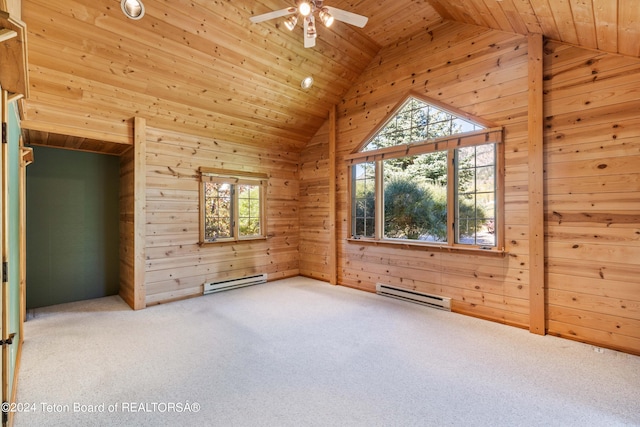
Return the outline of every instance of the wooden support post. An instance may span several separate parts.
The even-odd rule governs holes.
[[[528,72],[529,76],[528,99],[528,131],[529,139],[528,148],[529,170],[528,182],[529,194],[529,246],[530,266],[529,273],[530,295],[530,313],[529,326],[530,332],[542,335],[546,334],[546,318],[544,252],[544,187],[543,126],[544,122],[543,109],[543,36],[539,34],[528,34]]]
[[[134,237],[134,310],[145,308],[146,304],[145,279],[145,275],[146,265],[145,261],[146,229],[146,120],[142,118],[136,117],[134,123]]]
[[[330,277],[330,284],[337,285],[337,244],[336,209],[336,140],[337,136],[336,121],[336,106],[334,105],[330,110],[329,153],[329,220],[330,240],[329,255]]]

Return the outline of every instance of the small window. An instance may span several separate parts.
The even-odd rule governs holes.
[[[502,159],[502,130],[460,112],[456,113],[444,107],[409,96],[372,135],[347,160],[351,162],[351,234],[353,238],[381,241],[400,241],[463,248],[501,249],[498,222],[502,221],[501,202],[501,185],[498,180]]]
[[[262,174],[237,173],[212,169],[200,168],[200,244],[246,240],[266,238],[265,221],[265,200],[267,176]]]

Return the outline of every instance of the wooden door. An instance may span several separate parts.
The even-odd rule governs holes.
[[[0,341],[2,348],[2,409],[11,408],[11,404],[15,403],[16,379],[19,350],[22,339],[22,313],[20,292],[21,276],[21,225],[21,199],[23,163],[19,145],[20,137],[19,123],[15,101],[9,102],[7,92],[2,90],[2,144],[0,164],[2,165],[1,205],[2,219],[1,233],[2,251],[2,289],[0,293],[2,314]],[[2,425],[11,424],[13,412],[2,411]]]

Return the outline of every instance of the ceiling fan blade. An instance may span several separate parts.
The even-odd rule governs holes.
[[[362,28],[365,26],[368,21],[367,17],[350,12],[339,9],[333,7],[325,6],[329,11],[329,12],[335,19],[346,23],[352,25]]]
[[[298,10],[294,7],[290,7],[288,8],[274,11],[259,15],[250,17],[251,22],[256,23],[262,22],[264,21],[281,17],[294,13]]]
[[[309,17],[304,19],[304,32],[303,30],[304,46],[306,48],[310,48],[315,46],[316,44],[316,37],[307,37],[307,33],[309,25],[309,21],[313,22],[314,27],[315,25],[315,19],[313,15]]]

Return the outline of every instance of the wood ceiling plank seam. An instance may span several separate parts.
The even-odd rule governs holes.
[[[381,45],[384,47],[397,42],[399,38],[398,37],[394,38],[394,34],[403,34],[402,38],[406,38],[405,34],[407,34],[406,26],[411,26],[409,27],[418,29],[415,31],[409,32],[409,37],[418,34],[426,32],[432,27],[443,23],[444,21],[434,12],[434,19],[428,19],[425,17],[420,17],[421,21],[416,24],[406,25],[401,22],[394,26],[387,27],[388,31],[381,31],[382,35],[378,38],[385,44]]]
[[[440,90],[444,87],[450,90],[451,86],[455,82],[456,90],[462,93],[467,93],[476,90],[482,90],[502,83],[521,78],[526,72],[527,58],[526,54],[508,63],[509,67],[506,69],[495,71],[477,73],[475,67],[471,69],[474,73],[469,73],[460,78],[454,78],[450,77],[446,74],[435,79],[434,83],[434,87]],[[483,68],[481,63],[477,68],[481,71]]]
[[[293,137],[284,137],[277,134],[277,131],[283,130],[279,128],[262,132],[258,129],[252,128],[252,133],[247,133],[244,129],[250,126],[227,125],[223,123],[215,122],[215,126],[211,125],[211,129],[207,130],[207,124],[202,124],[196,119],[190,119],[186,118],[183,124],[191,126],[195,128],[202,127],[209,132],[205,135],[211,136],[211,132],[217,129],[226,129],[225,134],[236,136],[245,141],[250,141],[255,138],[256,134],[264,134],[265,138],[277,138],[278,142],[300,144],[300,136]],[[60,103],[54,108],[53,112],[48,112],[47,108],[47,104],[37,103],[30,101],[30,108],[38,108],[38,114],[42,122],[56,123],[60,122],[61,118],[60,110],[65,103]],[[64,122],[80,128],[86,127],[86,123],[78,123],[74,114],[73,116],[63,118]],[[159,124],[166,126],[170,123],[175,124],[176,128],[184,130],[180,125],[177,120],[162,119]],[[96,126],[96,119],[92,119],[89,123],[94,129]],[[159,119],[151,118],[148,120],[154,124]],[[48,103],[56,105],[55,101]],[[118,135],[123,135],[121,131]]]
[[[573,19],[573,14],[571,8],[570,0],[550,0],[550,5],[553,4],[552,8],[560,37],[559,41],[566,42],[572,44],[577,45],[579,41],[576,28]]]
[[[465,9],[456,2],[452,2],[449,0],[441,2],[446,4],[446,7],[448,11],[448,15],[452,16],[451,21],[465,23],[471,25],[477,25],[476,21],[467,13]]]
[[[237,75],[237,71],[235,74],[230,71],[228,75],[222,75],[218,77],[222,80],[223,80],[227,77],[232,76],[230,75]],[[144,52],[140,52],[139,55],[140,57],[147,56],[150,54]],[[273,93],[280,93],[279,89],[275,89]],[[163,55],[157,55],[156,57],[161,59]],[[303,106],[301,105],[297,107],[299,108],[303,108]],[[107,58],[111,55],[105,55],[106,59]],[[172,65],[172,64],[168,63],[167,66]],[[159,68],[154,66],[153,68],[155,69]],[[170,67],[175,69],[175,66]]]
[[[471,59],[464,54],[466,50],[463,44],[460,49],[461,56],[457,57],[452,57],[450,51],[444,51],[429,57],[429,66],[424,76],[416,72],[414,76],[409,77],[418,80],[426,79],[425,82],[438,77],[439,70],[444,69],[445,75],[450,75],[451,64],[459,63],[466,67],[472,67],[481,62],[488,61],[494,63],[498,60],[495,59],[497,49],[503,51],[504,60],[510,60],[512,56],[518,57],[526,54],[526,50],[517,48],[526,42],[521,35],[519,35],[505,39],[505,33],[489,32],[472,40],[476,51]],[[390,82],[397,77],[390,71],[379,72],[378,70],[377,74],[369,74],[376,78],[376,87],[385,82]],[[363,76],[360,84],[369,82],[369,76]],[[477,45],[484,43],[487,47],[479,51]],[[420,56],[414,59],[419,63],[424,62]],[[408,78],[405,73],[401,73],[401,77]],[[388,68],[386,67],[379,67],[382,69]]]
[[[247,39],[247,35],[252,33],[251,29],[264,28],[251,23],[248,18],[233,26],[229,25],[232,20],[221,17],[219,14],[212,14],[208,17],[215,22],[214,27],[219,28],[225,28],[224,34],[233,34],[232,38],[226,46],[232,50],[240,45],[248,44],[251,47],[259,45],[260,40],[249,39],[247,44],[243,41]],[[354,40],[358,40],[358,38],[353,36],[358,33],[352,31],[349,36],[342,39],[337,52],[341,54],[338,62],[347,62],[362,54],[365,50],[365,46],[351,46]],[[169,2],[166,7],[172,7],[176,14],[171,16],[174,20],[176,16],[184,13],[179,0],[176,2]],[[291,51],[291,45],[288,49],[284,50],[278,57],[279,57]],[[215,36],[218,43],[222,32],[216,32]],[[186,20],[193,19],[191,15],[186,15],[181,19]],[[372,49],[369,56],[374,55],[378,49]],[[316,56],[315,55],[307,54],[312,61]],[[323,65],[324,61],[318,60],[316,65]],[[287,34],[282,29],[279,34]],[[189,28],[185,23],[182,27]],[[340,31],[334,31],[337,35]],[[329,57],[329,62],[333,59]],[[300,43],[299,39],[295,40]],[[242,15],[238,12],[238,16]]]
[[[52,65],[58,63],[61,55],[69,55],[70,48],[56,41],[40,37],[35,33],[31,33],[36,35],[36,37],[32,37],[29,48],[30,50],[30,65],[34,63],[38,63],[37,58],[47,58],[51,68]],[[146,86],[141,82],[135,79],[125,80],[125,86],[128,86],[132,90],[143,92],[146,90]],[[78,59],[79,55],[75,55],[66,59],[69,61],[68,67]],[[84,65],[89,71],[88,72],[89,76],[94,70],[98,72],[104,72],[104,70],[97,69]],[[46,43],[40,43],[46,39]],[[30,30],[33,25],[30,23]],[[73,75],[72,70],[69,74]],[[35,54],[31,54],[32,50]]]
[[[512,29],[510,32],[527,35],[528,33],[528,29],[526,24],[519,12],[514,2],[519,0],[503,0],[499,3],[506,17],[510,24]]]
[[[532,4],[531,5],[531,0],[514,0],[514,5],[519,14],[521,15],[522,19],[526,26],[527,30],[527,34],[543,34],[542,28],[540,24],[538,16],[536,14]]]
[[[618,18],[617,3],[611,2],[593,1],[593,7],[595,23],[597,43],[597,48],[603,51],[617,53],[618,51],[618,39],[617,32]]]
[[[403,45],[407,52],[417,52],[424,49],[425,46],[420,46],[410,45],[409,42],[413,40],[422,40],[425,45],[428,45],[430,50],[442,50],[447,49],[447,42],[440,39],[444,35],[450,36],[452,40],[460,39],[460,33],[467,34],[472,34],[477,33],[477,28],[470,26],[460,27],[465,24],[454,23],[453,21],[443,21],[442,23],[428,28],[426,31],[420,32],[398,40],[392,45],[383,48],[370,63],[363,73],[368,71],[383,63],[401,60],[403,53],[398,53],[396,48]]]
[[[423,57],[424,46],[419,43],[411,43],[417,40],[429,44],[430,52],[430,57],[434,57],[438,55],[446,54],[452,49],[458,48],[463,45],[471,45],[473,41],[469,39],[476,37],[482,37],[493,32],[491,29],[466,24],[452,23],[452,25],[437,28],[430,32],[412,36],[412,37],[399,41],[396,47],[384,48],[376,58],[372,60],[369,66],[363,73],[370,73],[377,67],[391,63],[399,65],[404,56],[412,55],[415,57]],[[397,46],[402,46],[404,49],[396,49]]]
[[[418,21],[422,22],[422,25],[430,23],[433,19],[437,20],[441,19],[427,0],[417,1],[413,1],[409,3],[397,2],[379,1],[375,2],[369,1],[357,3],[351,2],[343,2],[337,1],[332,2],[333,6],[371,17],[364,29],[356,30],[365,34],[377,44],[379,48],[394,42],[400,36],[405,33],[407,29],[414,26],[419,27]]]
[[[368,36],[377,41],[380,48],[388,44],[389,37],[396,39],[399,33],[413,32],[409,28],[415,28],[414,33],[419,31],[425,26],[418,23],[424,21],[428,26],[429,22],[425,20],[426,16],[437,15],[434,19],[436,21],[441,19],[428,3],[426,3],[418,9],[421,13],[415,13],[418,8],[413,5],[409,6],[405,3],[401,2],[394,2],[391,4],[384,2],[383,6],[374,9],[367,8],[364,14],[372,16],[364,30]],[[432,11],[424,10],[430,7]]]
[[[499,29],[499,28],[492,27],[491,23],[492,19],[487,21],[487,16],[486,12],[483,7],[485,3],[481,0],[456,0],[457,7],[461,8],[461,13],[468,18],[464,22],[471,24],[490,28]]]
[[[190,134],[211,138],[218,138],[218,135],[224,135],[227,140],[231,139],[235,142],[261,147],[265,149],[271,148],[286,151],[298,151],[307,142],[303,138],[291,139],[285,138],[269,133],[253,129],[249,132],[245,128],[232,124],[203,124],[196,121],[186,120],[183,122],[169,121],[161,121],[153,119],[149,121],[151,125],[168,131],[183,132],[187,129]]]
[[[477,0],[477,7],[484,20],[489,28],[501,30],[502,28],[495,16],[490,6],[490,5],[498,9],[495,0]],[[491,3],[489,5],[486,3]]]
[[[427,81],[423,84],[420,80],[419,85],[416,89],[423,91],[430,96],[439,98],[443,96],[441,91],[450,84],[457,82],[465,84],[478,80],[479,82],[486,81],[489,75],[497,74],[495,64],[499,61],[502,67],[508,67],[511,72],[504,75],[505,79],[509,80],[513,78],[517,78],[517,74],[511,68],[516,64],[522,64],[526,55],[526,51],[514,51],[507,54],[498,56],[489,54],[483,55],[484,60],[475,62],[473,66],[466,66],[462,69],[456,67],[455,62],[429,73]],[[404,75],[392,81],[397,85],[402,85],[409,84],[408,81],[414,78]],[[480,88],[477,84],[474,88],[478,89]],[[455,71],[452,71],[452,66]]]
[[[455,17],[451,14],[450,10],[443,4],[444,0],[429,0],[429,2],[432,7],[443,19],[451,21],[456,21]]]
[[[640,27],[640,8],[637,1],[631,0],[618,0],[618,52],[622,54],[634,57],[640,56]]]
[[[485,7],[491,15],[491,20],[495,23],[493,28],[497,30],[515,33],[514,29],[511,23],[505,13],[500,3],[494,0],[484,0]]]
[[[295,57],[302,61],[298,64],[292,64],[298,72],[305,74],[312,72],[317,72],[319,68],[330,65],[333,69],[338,65],[343,65],[349,70],[354,73],[367,64],[369,59],[374,56],[376,52],[366,52],[370,49],[358,49],[355,52],[349,53],[344,49],[345,46],[358,40],[357,34],[354,30],[346,29],[345,32],[353,36],[347,40],[336,32],[329,33],[318,39],[315,48],[306,50],[301,52],[299,47],[297,47],[298,39],[293,43],[282,44],[270,43],[263,48],[267,64],[272,64],[277,62],[284,58],[289,62]]]
[[[165,96],[164,99],[170,99],[168,100],[172,99]],[[272,111],[270,110],[265,110],[268,111]],[[115,85],[116,87],[119,85]],[[253,109],[253,106],[252,107]]]
[[[573,14],[573,20],[576,27],[576,31],[578,36],[579,44],[588,48],[595,49],[598,47],[596,32],[594,11],[592,5],[592,0],[570,0]]]
[[[530,0],[532,7],[540,25],[543,34],[547,37],[559,41],[561,38],[552,9],[551,10],[550,3],[552,0]]]

